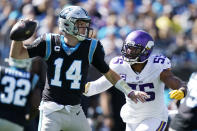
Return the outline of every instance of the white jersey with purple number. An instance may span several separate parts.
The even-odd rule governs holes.
[[[163,121],[167,121],[168,114],[167,113],[167,107],[165,106],[164,99],[164,84],[160,79],[160,73],[165,69],[171,68],[171,64],[169,59],[167,57],[160,55],[154,55],[150,56],[146,65],[142,71],[141,73],[135,73],[130,66],[130,64],[124,61],[123,61],[122,57],[116,57],[111,60],[110,64],[110,68],[117,72],[128,84],[133,90],[144,91],[149,95],[149,97],[145,103],[139,102],[136,105],[130,98],[126,97],[126,104],[122,107],[121,112],[121,116],[124,122],[129,123],[138,123],[147,118],[154,117],[159,119]]]

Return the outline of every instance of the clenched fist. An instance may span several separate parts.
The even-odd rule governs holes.
[[[181,100],[184,96],[184,92],[181,90],[173,90],[169,93],[170,95],[171,100],[172,99]]]

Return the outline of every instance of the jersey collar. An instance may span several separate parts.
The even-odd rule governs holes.
[[[70,47],[66,44],[64,40],[64,36],[62,34],[61,37],[61,43],[62,47],[67,55],[70,55],[79,48],[80,44],[79,42],[75,47]]]

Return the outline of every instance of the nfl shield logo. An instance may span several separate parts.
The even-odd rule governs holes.
[[[139,76],[138,77],[137,75],[136,80],[139,80]]]

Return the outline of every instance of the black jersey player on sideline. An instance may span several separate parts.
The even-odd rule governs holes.
[[[171,119],[169,131],[197,131],[197,72],[193,72],[195,73],[192,73],[189,80],[187,85],[188,87],[188,94],[185,99],[184,99],[180,101],[180,105],[178,107],[178,113],[173,117]]]
[[[82,8],[78,6],[67,6],[60,12],[59,17],[59,27],[61,34],[53,34],[51,33],[42,35],[33,42],[33,44],[29,44],[24,48],[22,41],[12,41],[11,50],[10,56],[16,59],[25,59],[31,57],[39,56],[45,59],[48,66],[47,71],[47,83],[43,93],[42,101],[40,105],[40,112],[39,131],[57,131],[61,130],[76,131],[90,131],[91,129],[81,108],[80,103],[81,96],[84,91],[85,81],[87,76],[89,64],[91,64],[97,68],[113,85],[124,93],[134,101],[140,101],[144,102],[147,95],[145,92],[136,91],[132,91],[130,87],[126,83],[119,75],[110,69],[108,65],[104,61],[104,53],[103,48],[100,42],[94,39],[89,39],[90,25],[91,19],[86,11]]]
[[[27,73],[27,68],[30,67],[31,62],[30,58],[29,60],[16,60],[11,58],[9,59],[10,67],[8,67],[0,66],[0,131],[23,131],[24,126],[27,126],[31,121],[32,116],[33,118],[31,111],[33,111],[33,107],[34,107],[32,100],[32,96],[36,89],[36,85],[38,81],[38,75],[28,72]]]

